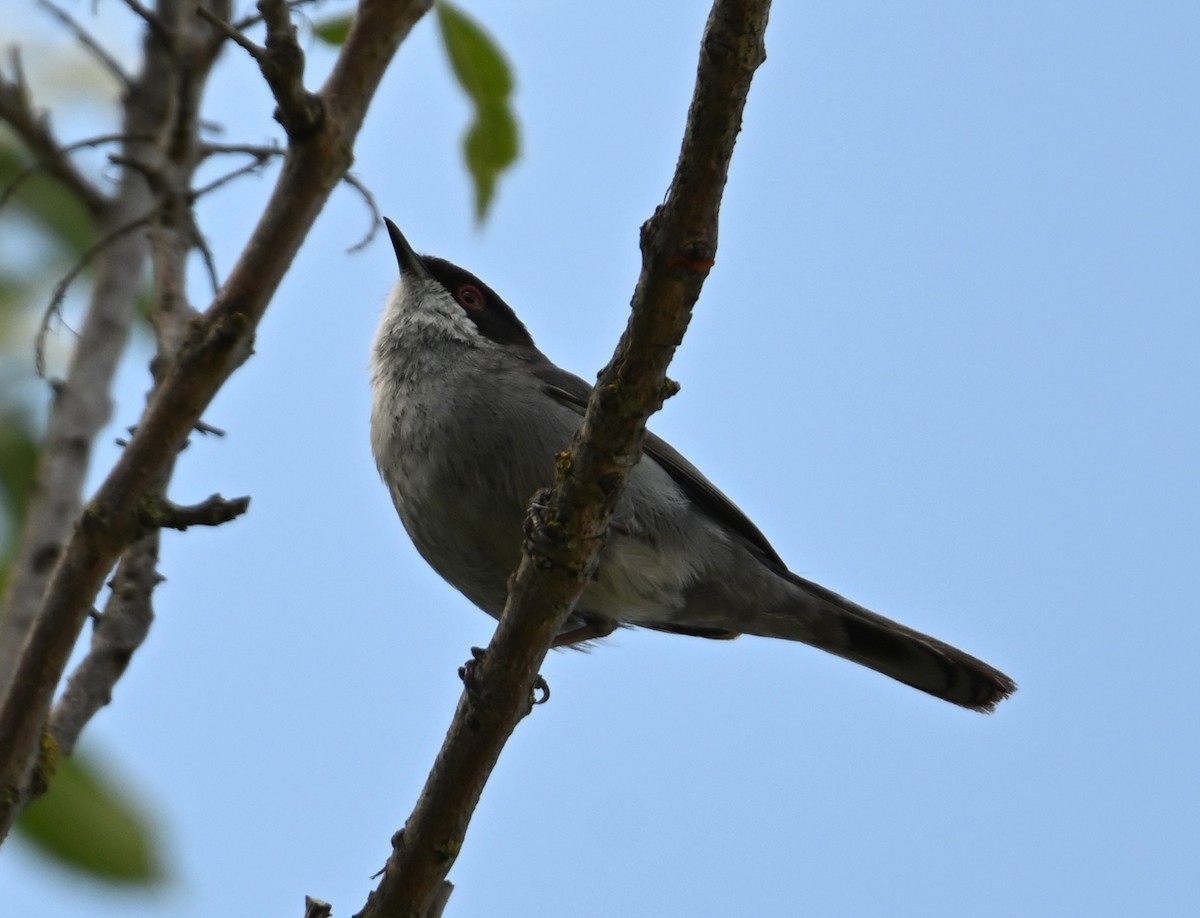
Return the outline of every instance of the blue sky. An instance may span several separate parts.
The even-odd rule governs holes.
[[[519,727],[487,789],[455,871],[449,916],[947,915],[1189,915],[1200,895],[1200,766],[1194,708],[1200,362],[1200,133],[1196,129],[1200,6],[1182,3],[853,3],[777,4],[726,193],[718,258],[671,374],[684,388],[651,423],[752,516],[793,569],[886,614],[958,645],[1014,675],[1022,689],[991,718],[968,713],[805,647],[748,638],[728,643],[627,631],[590,654],[555,653],[543,669],[555,696]],[[461,689],[455,671],[493,625],[424,566],[406,539],[369,456],[367,351],[396,267],[387,240],[349,256],[369,217],[353,193],[342,191],[322,215],[263,324],[255,354],[205,416],[229,437],[193,443],[180,464],[174,498],[253,494],[251,514],[223,529],[167,536],[155,631],[87,736],[88,747],[134,788],[160,828],[172,879],[155,894],[100,891],[12,846],[0,858],[0,888],[9,913],[36,916],[299,914],[305,893],[329,900],[342,916],[359,909],[427,773]],[[638,267],[637,229],[667,190],[693,79],[704,4],[505,2],[467,7],[495,34],[515,66],[524,155],[478,231],[457,147],[468,118],[430,21],[418,26],[393,66],[362,136],[355,171],[417,248],[471,268],[508,300],[552,359],[588,378],[605,363],[623,326]],[[271,104],[244,55],[228,53],[208,113],[228,126],[224,139],[256,142],[272,135]],[[199,213],[223,271],[230,267],[270,186],[253,178],[204,202]],[[126,366],[115,430],[134,422],[147,381],[141,355]],[[110,3],[108,35],[129,21]],[[320,74],[330,58],[313,46],[309,66]]]

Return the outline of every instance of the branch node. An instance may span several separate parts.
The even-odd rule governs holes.
[[[241,30],[217,16],[203,4],[198,4],[196,8],[197,15],[211,25],[219,32],[247,52],[261,67],[267,55],[266,49],[258,45],[245,36]]]
[[[126,6],[144,21],[160,38],[165,39],[168,37],[168,33],[162,21],[156,13],[139,2],[139,0],[123,0]]]
[[[332,906],[328,903],[312,897],[306,896],[304,918],[331,918],[333,911]]]
[[[141,518],[144,525],[152,530],[166,528],[183,531],[194,525],[208,526],[218,526],[229,522],[246,513],[250,503],[249,495],[233,499],[226,499],[215,493],[205,500],[193,505],[180,505],[160,496],[151,496],[144,500],[141,509]]]

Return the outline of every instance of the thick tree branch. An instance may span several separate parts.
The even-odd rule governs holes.
[[[113,687],[124,673],[133,654],[146,639],[153,620],[152,592],[163,579],[157,570],[160,536],[155,529],[127,549],[110,584],[111,592],[103,612],[96,620],[89,652],[73,673],[50,719],[49,728],[61,755],[71,755],[83,728],[97,712],[111,701]]]
[[[599,377],[580,433],[558,462],[558,483],[542,505],[536,500],[531,511],[525,554],[511,583],[505,611],[489,648],[467,672],[467,684],[448,734],[412,815],[395,839],[393,853],[360,918],[423,915],[462,847],[469,820],[502,747],[528,709],[539,669],[552,640],[590,579],[607,526],[628,474],[640,456],[646,421],[667,393],[666,368],[688,324],[692,307],[715,257],[719,206],[752,75],[765,57],[763,40],[770,0],[717,0],[705,29],[695,90],[675,177],[665,202],[642,228],[643,267],[634,297],[631,319],[612,361]]]
[[[291,19],[289,4],[284,0],[259,0],[258,9],[267,29],[265,47],[259,47],[243,35],[240,30],[201,7],[198,12],[248,53],[257,63],[277,102],[275,117],[292,140],[303,140],[320,128],[323,112],[322,99],[307,90],[304,84],[305,55],[297,39],[296,29]]]
[[[273,194],[244,252],[209,309],[188,324],[186,334],[126,449],[74,526],[66,546],[43,560],[43,572],[57,555],[37,616],[22,648],[11,687],[0,708],[0,838],[5,834],[29,793],[24,777],[35,752],[54,690],[109,569],[140,531],[140,509],[219,388],[251,351],[255,329],[314,220],[350,165],[354,143],[373,95],[392,56],[415,22],[428,10],[432,0],[363,0],[334,69],[319,95],[325,115],[313,134],[303,137],[292,135]],[[227,20],[228,9],[209,4]]]

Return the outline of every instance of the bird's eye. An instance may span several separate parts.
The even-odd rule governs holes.
[[[457,298],[460,304],[466,309],[470,311],[482,311],[485,307],[485,298],[479,289],[472,285],[465,285],[460,287],[457,293]]]

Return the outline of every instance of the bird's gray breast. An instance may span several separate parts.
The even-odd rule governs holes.
[[[568,444],[573,429],[571,419],[552,409],[549,399],[539,404],[533,387],[511,378],[503,366],[488,366],[485,353],[469,352],[417,373],[405,373],[376,386],[372,420],[372,439],[376,460],[404,524],[419,551],[437,572],[488,613],[498,616],[504,605],[508,577],[519,563],[525,507],[536,490],[553,482],[553,456]]]

